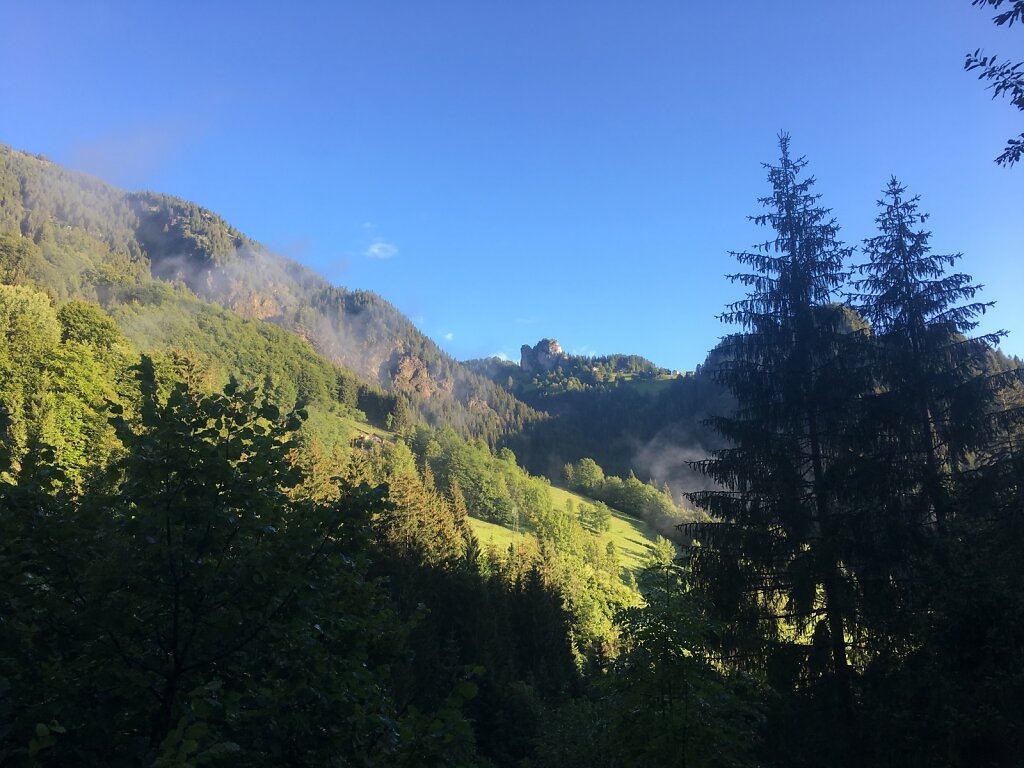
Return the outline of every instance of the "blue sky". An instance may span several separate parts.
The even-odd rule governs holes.
[[[1024,60],[1024,29],[1000,29],[967,0],[862,0],[858,2],[611,2],[577,0],[243,3],[0,2],[4,83],[0,109],[0,141],[92,173],[120,186],[169,192],[211,208],[252,237],[317,269],[336,284],[377,291],[458,359],[504,353],[517,360],[519,345],[555,336],[568,351],[592,354],[630,351],[680,370],[692,368],[726,330],[714,317],[740,292],[723,278],[736,267],[729,255],[767,237],[745,221],[768,186],[761,162],[776,159],[776,133],[789,130],[849,243],[872,235],[876,199],[892,173],[923,197],[937,252],[964,252],[961,268],[986,285],[984,299],[998,301],[982,329],[1009,329],[1006,351],[1024,354],[1021,245],[1024,241],[1024,167],[1000,168],[992,162],[1009,136],[1021,133],[1024,117],[961,69],[965,52],[979,48]]]

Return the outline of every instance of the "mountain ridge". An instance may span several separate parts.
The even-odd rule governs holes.
[[[233,332],[188,297],[215,305],[243,319],[275,326],[303,340],[320,356],[390,394],[388,402],[347,382],[340,389],[363,393],[344,397],[351,408],[359,407],[380,425],[408,431],[421,419],[435,426],[449,425],[465,438],[482,438],[493,448],[508,446],[532,472],[559,480],[564,464],[592,457],[608,472],[625,479],[631,472],[660,486],[668,482],[676,495],[703,486],[686,462],[707,455],[707,436],[700,423],[715,392],[706,377],[677,375],[637,355],[578,356],[565,354],[554,339],[524,347],[524,359],[544,359],[536,371],[498,360],[459,362],[443,351],[396,308],[375,293],[334,286],[311,269],[273,252],[201,205],[170,195],[150,191],[128,192],[46,160],[0,144],[0,280],[31,285],[62,301],[72,298],[98,302],[114,312],[143,349],[148,336],[170,342],[168,324],[178,328],[177,334],[197,339],[202,329],[220,328],[220,342],[197,341],[208,357],[220,355],[222,368],[237,369],[238,364],[223,358]],[[259,373],[258,359],[247,362],[250,378]]]
[[[34,285],[61,299],[81,298],[107,304],[118,290],[155,280],[181,287],[203,300],[213,302],[245,318],[273,323],[302,337],[320,354],[401,399],[412,423],[418,414],[433,424],[448,423],[468,436],[481,437],[492,444],[543,416],[488,380],[470,371],[440,348],[385,299],[372,292],[336,287],[307,267],[274,252],[238,231],[216,213],[181,198],[154,192],[128,192],[42,158],[0,144],[0,232],[17,233],[22,241],[6,241],[0,254],[0,279]]]

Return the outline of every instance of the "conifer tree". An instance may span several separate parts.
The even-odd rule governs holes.
[[[866,240],[854,297],[875,332],[871,361],[875,376],[874,393],[865,399],[865,452],[875,479],[874,493],[859,502],[875,510],[868,530],[875,531],[872,572],[859,574],[865,588],[866,624],[874,662],[864,693],[868,708],[875,710],[876,751],[891,760],[954,765],[1010,765],[1018,759],[1021,716],[989,717],[976,714],[1020,691],[1021,559],[1024,530],[1020,524],[1022,466],[1019,460],[1022,404],[1018,368],[992,351],[1004,332],[970,336],[991,303],[976,300],[981,287],[965,274],[950,272],[961,256],[932,254],[918,199],[893,177],[879,200],[878,234]],[[930,703],[925,712],[913,703],[926,698]]]
[[[844,261],[851,251],[838,240],[838,226],[813,192],[814,178],[803,174],[807,161],[790,156],[788,134],[780,135],[780,163],[767,166],[772,193],[758,200],[767,210],[751,220],[774,231],[774,237],[750,251],[732,254],[751,271],[729,277],[750,289],[746,297],[729,306],[722,319],[741,328],[723,341],[721,361],[711,373],[735,396],[735,412],[709,421],[729,445],[696,466],[719,485],[719,489],[691,494],[691,498],[711,515],[711,521],[692,525],[689,529],[699,543],[692,557],[694,579],[708,594],[717,613],[731,626],[734,656],[767,668],[781,652],[801,651],[811,667],[816,653],[828,670],[841,720],[853,709],[852,679],[847,642],[855,610],[847,563],[852,539],[840,500],[847,455],[844,443],[857,377],[845,369],[840,351],[854,340],[848,313],[831,302],[845,276]],[[793,634],[814,642],[792,643]]]
[[[985,441],[987,419],[983,411],[1003,377],[990,378],[986,372],[991,370],[990,348],[1004,335],[1003,330],[973,338],[968,336],[991,303],[973,301],[980,289],[966,273],[947,274],[947,268],[955,265],[961,254],[941,255],[931,253],[929,232],[921,228],[928,216],[918,210],[919,197],[906,197],[906,188],[894,177],[889,181],[879,205],[878,234],[864,241],[864,252],[870,260],[856,267],[863,278],[854,283],[857,293],[852,297],[872,327],[878,343],[873,344],[880,396],[874,398],[872,432],[889,445],[875,445],[882,458],[878,468],[887,467],[902,493],[921,498],[919,515],[933,520],[941,527],[951,512],[951,472]]]
[[[433,565],[449,564],[460,560],[465,554],[466,544],[456,525],[451,508],[446,498],[438,492],[429,462],[425,462],[422,476],[417,468],[413,454],[404,443],[400,442],[391,447],[388,480],[390,508],[377,520],[378,531],[394,556],[408,559],[410,563]]]
[[[469,516],[467,503],[458,478],[453,476],[449,484],[448,494],[455,526],[465,542],[467,560],[475,565],[476,560],[480,553],[479,544],[472,530],[468,521]]]

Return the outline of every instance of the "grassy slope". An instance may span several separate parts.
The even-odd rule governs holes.
[[[655,534],[643,521],[613,510],[610,530],[598,537],[603,544],[610,540],[615,544],[622,566],[635,573],[640,570],[651,547]],[[483,550],[492,542],[500,551],[504,551],[532,534],[518,533],[506,527],[490,522],[470,517],[470,525]],[[593,500],[559,488],[551,487],[552,500],[556,507],[564,507],[566,500],[571,499],[577,507],[582,503],[593,504]]]
[[[528,535],[519,533],[494,523],[471,517],[469,519],[470,526],[478,541],[482,550],[486,549],[489,543],[493,543],[499,551],[507,551],[509,547],[525,539]]]
[[[351,437],[362,436],[360,437],[375,436],[391,441],[397,438],[393,433],[358,420],[348,417],[339,417],[339,421],[348,428]]]
[[[602,545],[610,541],[614,542],[622,566],[636,573],[642,566],[656,534],[641,520],[613,509],[610,529],[598,537]],[[483,550],[492,542],[500,551],[506,551],[510,546],[532,536],[532,531],[516,532],[503,526],[470,516],[469,522]],[[322,414],[321,418],[328,419],[336,425],[334,434],[346,441],[357,436],[373,435],[390,442],[398,438],[395,434],[361,422],[350,417],[333,414]],[[552,485],[549,489],[553,505],[557,508],[564,508],[568,499],[577,508],[582,504],[595,504],[594,500]]]
[[[623,566],[636,572],[640,569],[656,535],[643,521],[613,509],[610,530],[601,536],[602,543],[609,540],[614,542]],[[582,503],[590,505],[594,505],[595,501],[560,488],[551,487],[552,500],[556,507],[564,507],[566,500],[571,499],[577,507]]]

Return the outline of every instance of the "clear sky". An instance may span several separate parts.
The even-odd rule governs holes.
[[[768,186],[760,163],[777,158],[776,133],[790,131],[794,153],[806,155],[825,205],[832,207],[848,243],[873,235],[874,203],[892,173],[923,197],[937,252],[964,252],[961,268],[986,285],[983,298],[999,302],[982,327],[1012,331],[1003,349],[1024,354],[1024,259],[1024,167],[1000,168],[992,162],[1009,137],[1024,130],[1024,115],[991,96],[961,65],[966,52],[979,48],[1024,60],[1024,28],[1000,29],[967,0],[863,0],[844,2],[522,0],[295,2],[60,2],[0,0],[0,142],[88,171],[122,187],[168,192],[209,207],[250,236],[317,269],[336,285],[374,290],[410,316],[420,328],[458,359],[504,353],[517,360],[519,345],[552,336],[579,354],[640,353],[667,367],[691,369],[726,330],[714,317],[740,292],[722,277],[736,266],[728,254],[767,237],[745,221]]]

